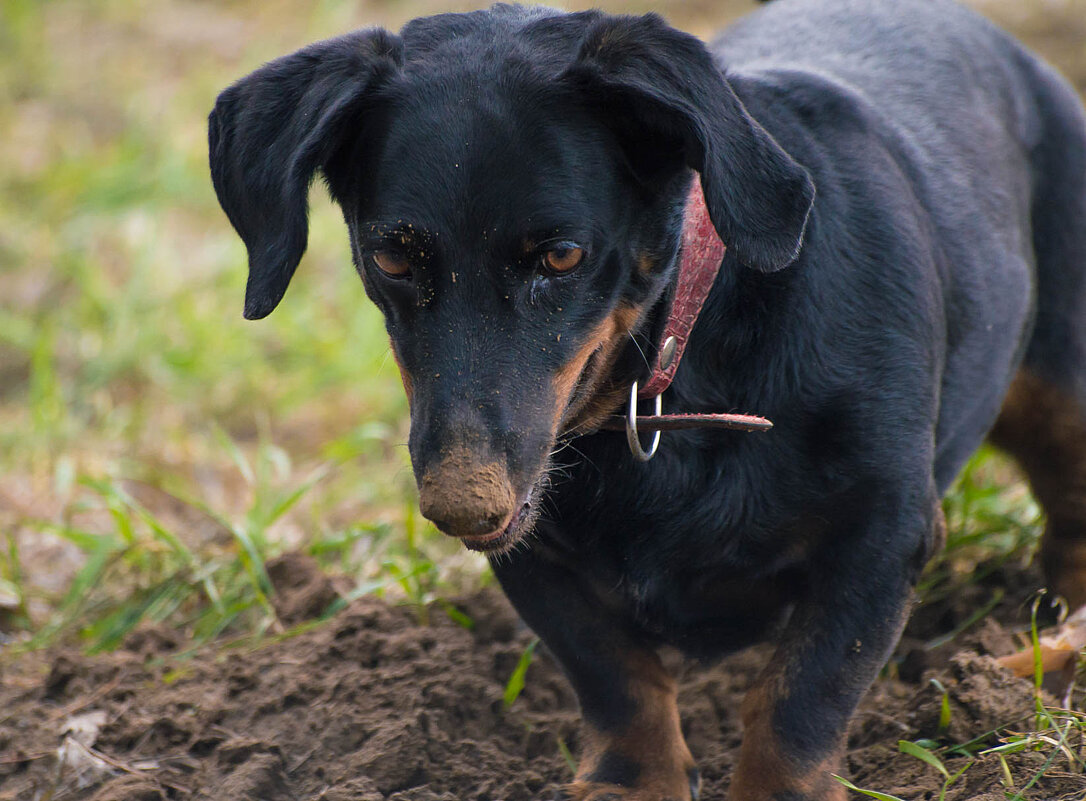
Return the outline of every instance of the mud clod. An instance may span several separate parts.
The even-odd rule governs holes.
[[[54,661],[45,680],[42,690],[43,698],[47,700],[56,700],[62,697],[79,669],[77,663],[67,656],[61,655]]]
[[[305,554],[290,552],[270,561],[266,565],[267,573],[275,591],[272,602],[278,617],[285,624],[292,625],[320,617],[339,596],[331,580],[321,569],[316,560]]]
[[[1012,724],[1024,724],[1035,712],[1034,690],[1029,682],[1015,677],[1012,673],[999,665],[993,657],[966,651],[953,656],[947,669],[928,677],[937,680],[945,688],[950,707],[950,723],[945,730],[938,729],[943,694],[932,681],[922,687],[914,702],[914,727],[920,737],[958,742],[964,742],[986,732],[998,730]],[[1046,704],[1056,705],[1055,699],[1045,698]]]
[[[290,783],[278,754],[262,753],[253,756],[244,762],[234,771],[226,777],[221,786],[213,791],[197,796],[198,798],[217,799],[238,799],[238,801],[279,801],[279,799],[292,799],[295,794],[291,792]]]

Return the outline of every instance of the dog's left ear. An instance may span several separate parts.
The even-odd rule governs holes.
[[[815,190],[809,176],[745,110],[702,41],[668,26],[658,15],[651,14],[641,17],[603,16],[586,30],[577,58],[562,77],[578,86],[593,103],[616,115],[624,129],[621,136],[638,138],[640,148],[681,146],[684,165],[699,172],[708,211],[721,240],[734,249],[741,262],[764,272],[779,270],[794,261],[799,254]]]
[[[308,229],[307,191],[316,171],[323,167],[350,127],[357,125],[362,105],[378,81],[402,65],[402,40],[385,30],[370,29],[323,41],[271,62],[222,92],[209,118],[209,146],[212,181],[221,205],[246,246],[250,257],[244,316],[256,320],[269,314],[280,301],[306,248]]]

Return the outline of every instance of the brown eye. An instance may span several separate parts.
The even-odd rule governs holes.
[[[584,255],[584,249],[571,244],[557,247],[547,251],[543,257],[544,264],[550,270],[557,273],[566,273],[574,269],[582,262]]]
[[[409,262],[403,257],[395,253],[387,251],[379,251],[372,254],[372,258],[375,265],[385,274],[394,277],[405,277],[409,275],[411,271]]]

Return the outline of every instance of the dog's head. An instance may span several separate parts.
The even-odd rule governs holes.
[[[808,176],[745,111],[700,41],[668,27],[658,16],[622,17],[497,6],[489,11],[416,19],[397,34],[370,29],[316,44],[267,65],[223,91],[210,118],[211,172],[220,202],[249,250],[245,316],[261,319],[278,304],[307,244],[307,190],[317,170],[323,173],[349,227],[354,262],[369,296],[381,308],[411,406],[410,448],[424,515],[473,549],[493,551],[508,548],[530,528],[551,451],[564,432],[590,429],[626,389],[618,380],[631,337],[674,276],[685,198],[696,170],[715,229],[744,265],[763,271],[782,269],[798,254],[814,192]]]

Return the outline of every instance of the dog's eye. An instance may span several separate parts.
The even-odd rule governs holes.
[[[392,277],[401,278],[410,276],[411,272],[410,262],[402,256],[390,251],[377,251],[371,255],[371,259],[378,269],[385,274]]]
[[[584,257],[584,249],[572,243],[563,243],[543,253],[543,262],[545,267],[552,272],[561,274],[570,272],[580,264]]]

